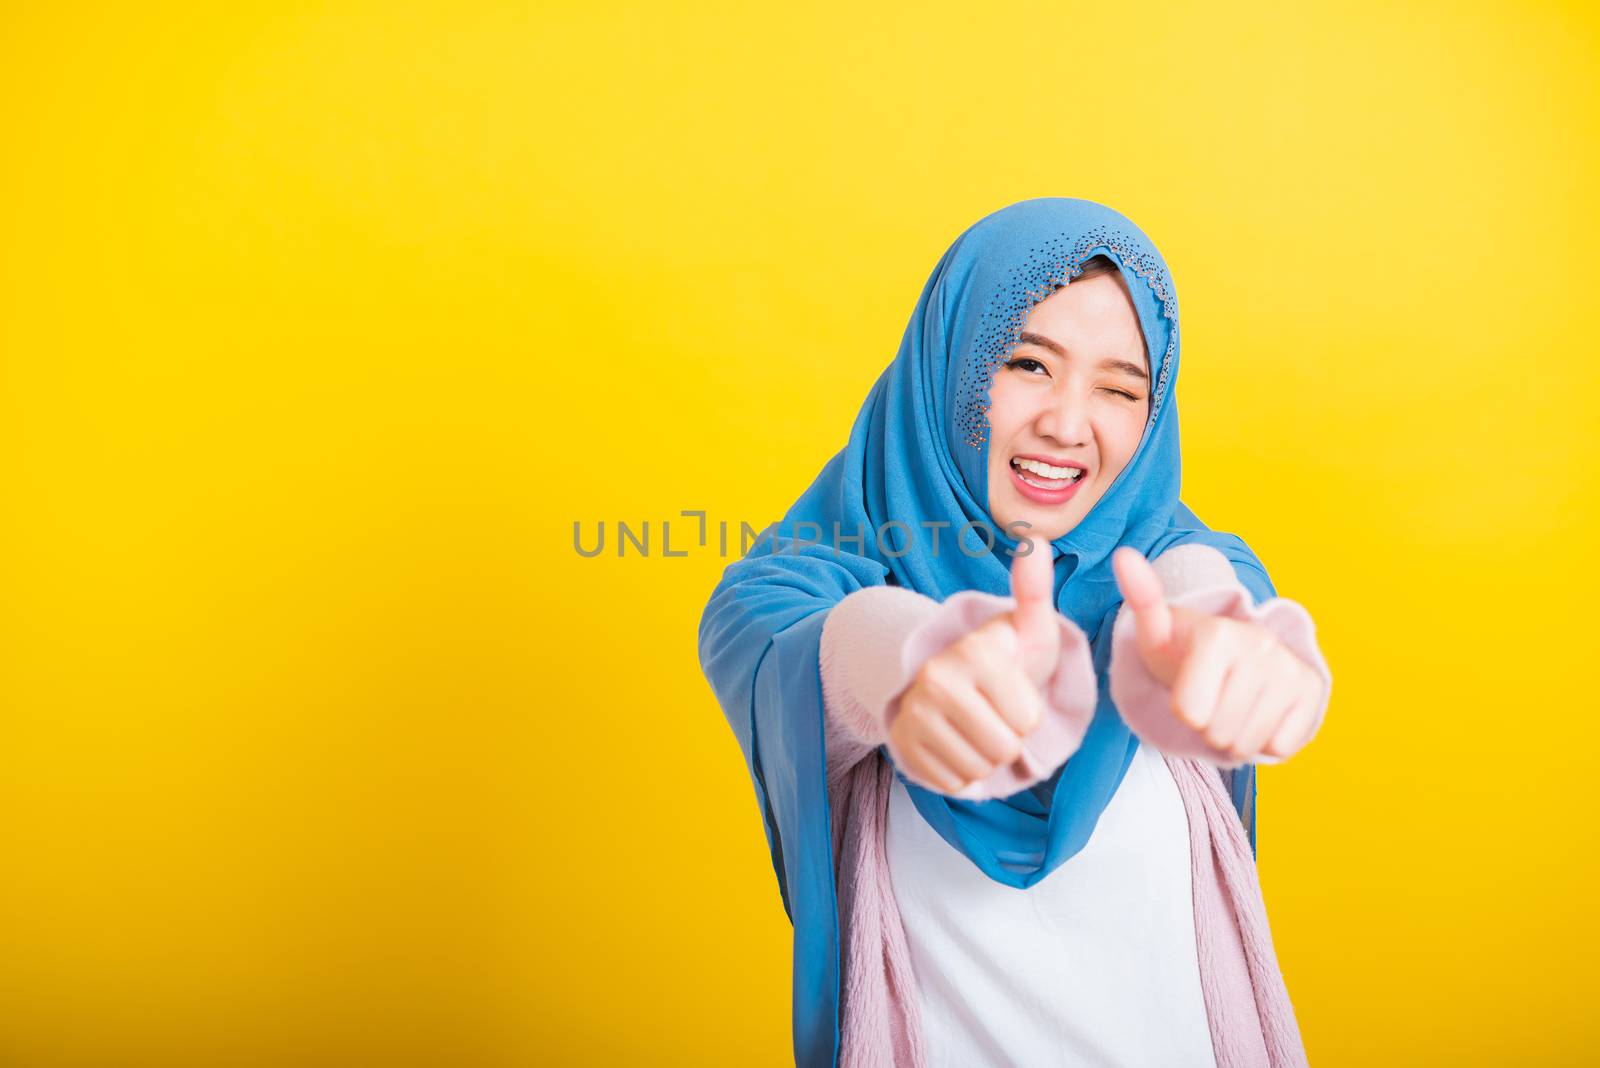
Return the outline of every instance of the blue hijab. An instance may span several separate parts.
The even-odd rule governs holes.
[[[779,522],[764,531],[745,557],[727,567],[699,622],[700,660],[744,753],[760,806],[783,902],[794,927],[794,1040],[797,1065],[832,1066],[837,1057],[840,934],[825,769],[819,644],[828,609],[857,588],[898,584],[939,600],[966,589],[1008,596],[1012,539],[988,514],[987,392],[993,372],[1008,358],[1032,306],[1077,274],[1085,260],[1100,253],[1116,263],[1127,280],[1155,378],[1148,422],[1133,458],[1077,526],[1054,542],[1056,607],[1089,635],[1100,688],[1096,713],[1078,751],[1044,783],[1005,799],[962,801],[924,789],[900,777],[922,818],[987,876],[1012,887],[1029,888],[1083,848],[1140,744],[1122,721],[1106,689],[1111,624],[1121,599],[1109,562],[1114,548],[1129,544],[1151,558],[1178,544],[1200,542],[1221,550],[1257,603],[1276,594],[1261,563],[1238,537],[1209,530],[1180,500],[1179,431],[1174,389],[1179,363],[1177,298],[1165,262],[1148,238],[1123,215],[1090,201],[1042,197],[1011,205],[973,224],[944,254],[923,288],[896,356],[865,399],[847,443]],[[1248,764],[1231,776],[1233,798],[1254,847],[1255,775]]]

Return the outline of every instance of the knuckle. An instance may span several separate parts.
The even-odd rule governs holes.
[[[1211,631],[1216,641],[1232,645],[1238,645],[1245,639],[1249,637],[1249,625],[1228,617],[1211,617]]]
[[[899,703],[899,708],[891,724],[891,729],[903,723],[913,722],[922,714],[922,710],[928,702],[928,697],[925,686],[919,681],[906,691]]]
[[[940,717],[940,712],[936,703],[926,700],[920,700],[907,707],[903,706],[901,713],[894,721],[894,726],[900,726],[904,737],[910,740],[917,740],[926,734],[930,724]]]
[[[1001,656],[1001,638],[992,630],[980,630],[972,632],[963,643],[963,659],[967,664],[975,667],[991,663]]]
[[[915,731],[915,724],[912,717],[916,714],[913,709],[903,708],[901,712],[890,725],[889,735],[898,748],[905,749],[913,739]]]
[[[1042,711],[1037,702],[1026,702],[1014,715],[1014,723],[1016,728],[1026,732],[1030,732],[1038,727],[1043,717]],[[1018,738],[1018,744],[1019,750],[1021,743]]]
[[[1256,627],[1252,629],[1248,637],[1250,651],[1253,655],[1263,657],[1273,656],[1280,650],[1280,644],[1275,635],[1263,628]]]
[[[1004,765],[1011,760],[1009,743],[1000,737],[991,737],[984,740],[981,750],[986,773]]]
[[[919,675],[923,689],[929,693],[943,698],[951,695],[961,676],[961,669],[949,659],[940,657],[929,661],[923,668]]]
[[[989,623],[981,626],[967,633],[957,644],[965,647],[970,650],[975,650],[989,647],[995,640],[993,623]]]
[[[1035,728],[1043,721],[1046,709],[1043,698],[1035,687],[1029,681],[1023,691],[1026,695],[1019,711],[1018,718],[1024,730],[1031,730]]]
[[[990,653],[979,644],[971,644],[960,649],[952,667],[963,676],[969,678],[981,672],[990,660]]]
[[[949,777],[957,789],[964,787],[973,781],[978,777],[970,767],[960,763],[946,761],[950,769]]]
[[[1196,631],[1192,646],[1194,654],[1200,657],[1209,658],[1226,652],[1231,643],[1228,633],[1214,625],[1202,627]]]

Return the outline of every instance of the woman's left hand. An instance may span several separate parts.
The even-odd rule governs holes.
[[[1325,683],[1315,670],[1260,624],[1205,614],[1167,603],[1159,576],[1141,554],[1126,546],[1113,554],[1113,568],[1127,606],[1134,615],[1138,648],[1148,672],[1171,690],[1173,712],[1230,760],[1249,761],[1262,754],[1281,759],[1295,752],[1309,740],[1323,699]]]

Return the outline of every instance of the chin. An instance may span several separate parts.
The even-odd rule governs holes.
[[[1058,539],[1067,533],[1076,525],[1076,521],[1065,523],[1058,517],[1047,522],[1043,521],[1034,522],[1033,531],[1050,541]]]
[[[1023,531],[1040,536],[1052,541],[1060,537],[1072,529],[1076,524],[1076,519],[1069,521],[1058,514],[1042,514],[1026,509],[1016,509],[1011,512],[1012,518],[1000,524],[1000,529],[1009,534],[1015,531],[1014,524],[1023,523],[1029,524]]]
[[[1030,524],[1029,531],[1053,541],[1067,534],[1079,524],[1086,513],[1081,502],[1074,501],[1070,509],[1064,508],[1058,511],[1040,511],[1036,505],[1027,509],[1020,509],[1014,513],[1018,519]],[[1094,502],[1087,502],[1091,507]]]

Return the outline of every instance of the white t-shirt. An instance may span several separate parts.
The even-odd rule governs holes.
[[[1085,848],[1028,890],[997,884],[942,839],[920,815],[898,777],[892,789],[886,843],[890,872],[917,982],[922,1030],[929,1068],[981,1068],[987,1066],[1099,1065],[1162,1068],[1216,1068],[1201,987],[1194,926],[1188,823],[1178,788],[1160,754],[1142,744]]]

